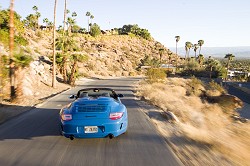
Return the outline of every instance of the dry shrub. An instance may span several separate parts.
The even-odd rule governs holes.
[[[185,87],[188,80],[183,78],[177,78],[173,77],[172,79],[171,77],[167,79],[166,82],[168,84],[174,86],[180,86]]]
[[[207,87],[211,90],[214,90],[218,91],[222,94],[226,93],[226,90],[220,85],[212,80],[213,81],[209,82],[209,86]]]
[[[238,114],[235,111],[235,109],[240,108],[242,108],[243,104],[243,103],[240,99],[235,96],[230,95],[226,94],[228,95],[212,96],[208,97],[208,101],[212,103],[216,103],[220,105],[221,108],[223,108],[224,113],[229,114],[227,115]]]
[[[166,78],[166,74],[164,69],[158,68],[151,68],[147,70],[146,74],[147,78],[148,76],[149,82],[158,82],[160,79],[160,81]]]
[[[205,90],[204,86],[203,85],[202,81],[194,77],[192,77],[187,83],[188,87],[187,85],[187,95],[190,95],[201,96]]]
[[[221,96],[221,95],[226,93],[226,90],[220,85],[213,81],[209,82],[209,83],[207,87],[206,94],[206,96],[211,97],[217,96]]]
[[[217,90],[206,90],[206,94],[205,92],[206,96],[211,97],[220,96],[221,94],[221,92]]]
[[[183,136],[198,143],[207,145],[216,151],[221,153],[229,160],[238,165],[248,165],[250,162],[250,124],[238,124],[232,120],[231,115],[236,113],[235,111],[236,105],[240,105],[240,101],[235,98],[229,97],[223,97],[219,96],[217,100],[222,100],[226,105],[223,105],[220,102],[216,103],[207,103],[206,101],[202,101],[199,96],[193,95],[186,96],[186,88],[190,87],[190,81],[192,86],[198,89],[202,89],[202,84],[197,80],[173,79],[168,79],[163,83],[151,83],[153,84],[144,83],[140,84],[137,92],[139,96],[142,96],[153,104],[165,110],[173,112],[178,118],[180,122],[179,125]],[[226,106],[228,106],[231,111],[226,113],[225,109]]]

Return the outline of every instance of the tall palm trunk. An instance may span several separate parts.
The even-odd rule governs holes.
[[[178,42],[176,40],[176,57],[177,55],[177,44]]]
[[[56,14],[57,0],[55,0],[54,9],[54,18],[53,33],[53,63],[52,78],[52,87],[55,88],[56,86],[56,61],[55,50],[55,46],[56,30]]]
[[[10,32],[9,41],[9,50],[10,66],[10,74],[9,72],[10,78],[10,98],[11,100],[14,99],[15,95],[15,64],[13,60],[14,41],[14,0],[11,0],[10,3],[10,27],[9,34]]]
[[[2,69],[2,58],[0,55],[0,106],[2,104],[3,98],[3,81],[2,78],[3,80]],[[0,51],[1,53],[1,49]]]
[[[66,22],[67,8],[67,0],[65,0],[64,9],[64,17],[63,30],[65,33],[66,29]]]
[[[63,57],[62,64],[63,62],[63,70],[62,68],[63,72],[62,70],[63,74],[63,79],[64,83],[67,83],[68,80],[67,75],[67,58],[65,54]]]
[[[176,68],[177,70],[177,63],[178,65],[177,58],[177,44],[178,42],[176,40],[176,62],[175,60],[176,66],[175,65]]]
[[[226,75],[226,80],[228,80],[228,76],[230,63],[230,59],[228,58],[227,66],[227,70],[226,74],[227,76]]]
[[[213,66],[211,66],[210,69],[210,81],[212,78],[212,74]]]
[[[70,85],[74,85],[75,76],[74,75],[76,71],[77,64],[77,60],[74,60],[74,62],[71,70],[71,74],[69,79],[69,83]]]
[[[16,85],[17,83],[15,90],[15,97],[14,101],[17,102],[19,102],[23,100],[23,89],[24,83],[25,73],[27,73],[27,70],[23,69],[20,67],[19,67],[15,70],[17,70],[16,75]]]
[[[66,66],[67,66],[66,64],[67,58],[65,54],[65,47],[64,49],[65,45],[65,39],[66,27],[66,23],[67,7],[67,0],[65,0],[64,11],[64,18],[63,33],[63,37],[62,41],[63,39],[62,47],[63,47],[62,51],[63,57],[63,62],[62,60],[63,64],[63,68],[62,71],[63,75],[63,79],[64,83],[67,83],[67,75]],[[69,36],[69,33],[68,34]]]

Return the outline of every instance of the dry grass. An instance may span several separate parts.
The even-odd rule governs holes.
[[[198,143],[205,145],[209,145],[210,149],[220,153],[235,165],[250,165],[250,123],[245,123],[243,124],[235,121],[231,118],[231,114],[238,114],[235,110],[239,105],[231,104],[229,103],[233,101],[231,98],[223,98],[223,104],[228,103],[230,111],[225,111],[225,105],[221,105],[217,103],[209,103],[198,96],[201,94],[193,93],[187,93],[192,85],[199,83],[188,79],[176,78],[169,78],[163,83],[156,83],[150,84],[143,82],[138,88],[138,95],[142,96],[153,104],[164,110],[171,111],[178,117],[180,121],[178,125],[183,136]],[[198,89],[206,90],[202,84],[198,84]],[[223,92],[220,88],[220,93]]]

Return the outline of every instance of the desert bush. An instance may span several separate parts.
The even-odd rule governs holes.
[[[37,37],[42,38],[43,34],[42,35],[42,31],[38,30],[37,29],[35,33]]]
[[[205,90],[204,86],[201,80],[200,80],[193,76],[188,82],[187,85],[188,85],[187,90],[187,95],[191,95],[200,96]]]
[[[94,37],[96,37],[101,34],[101,31],[99,26],[95,23],[91,26],[90,33],[90,35]]]
[[[9,43],[9,34],[7,30],[1,29],[0,30],[0,40],[3,44],[7,46]]]
[[[129,72],[129,76],[136,76],[136,73],[132,71],[133,72]]]
[[[24,68],[25,67],[29,66],[30,62],[33,60],[31,56],[23,54],[24,53],[19,53],[21,54],[15,54],[14,57],[16,66]]]
[[[225,94],[226,92],[226,90],[220,85],[213,80],[210,82],[209,83],[207,87],[206,95],[211,96],[218,96],[222,94]]]
[[[151,68],[147,70],[146,75],[150,82],[156,82],[162,80],[166,78],[166,75],[165,70],[158,68]]]
[[[192,70],[194,71],[199,69],[200,67],[199,63],[194,59],[193,58],[189,61],[188,61],[186,65],[185,65],[187,69]]]

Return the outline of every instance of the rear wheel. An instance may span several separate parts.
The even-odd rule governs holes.
[[[59,131],[60,135],[64,136],[63,135],[63,128],[60,124]]]

